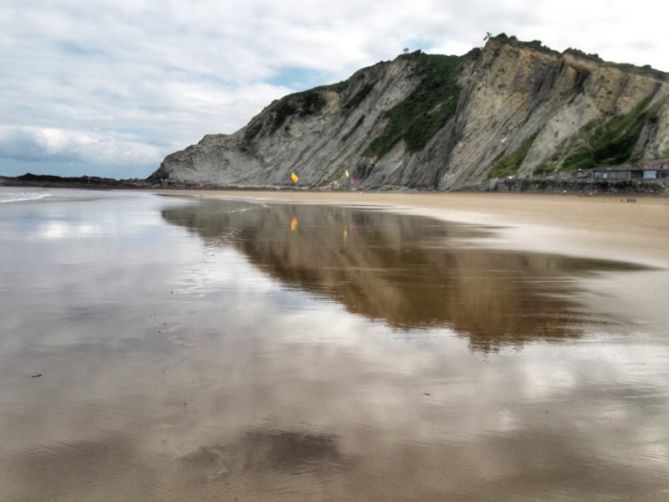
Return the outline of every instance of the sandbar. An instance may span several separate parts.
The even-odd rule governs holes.
[[[207,190],[154,190],[154,193],[212,199],[238,199],[273,202],[372,206],[445,220],[494,227],[498,230],[491,243],[501,248],[526,250],[627,261],[662,268],[669,268],[669,197],[590,196],[547,194],[434,193],[342,192]]]

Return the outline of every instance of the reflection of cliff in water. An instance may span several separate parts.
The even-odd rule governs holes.
[[[544,254],[504,251],[473,246],[471,240],[485,235],[485,231],[466,226],[411,216],[361,209],[329,206],[285,205],[264,206],[232,201],[207,201],[199,204],[162,210],[162,217],[170,223],[186,227],[212,245],[229,245],[243,252],[253,264],[286,284],[333,297],[351,311],[401,328],[447,326],[468,335],[474,348],[489,350],[506,343],[517,344],[533,339],[548,339],[578,336],[580,323],[597,321],[574,299],[574,277],[592,272],[633,269],[625,264]]]

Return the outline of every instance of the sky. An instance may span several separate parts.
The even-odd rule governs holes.
[[[336,1],[252,0],[185,1],[181,0],[0,0],[0,175],[17,175],[29,172],[77,176],[85,174],[118,178],[143,178],[156,170],[165,155],[197,142],[206,134],[235,132],[272,101],[288,93],[343,80],[359,68],[396,57],[405,48],[433,53],[462,54],[482,44],[486,32],[515,35],[522,40],[538,39],[557,51],[574,47],[607,59],[669,70],[669,39],[665,22],[669,17],[669,4],[655,0],[558,0],[465,0],[340,0]]]

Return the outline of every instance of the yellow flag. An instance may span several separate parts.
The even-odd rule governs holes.
[[[291,172],[290,178],[292,183],[296,185],[299,180],[299,179],[296,173],[295,172]]]
[[[349,173],[348,169],[345,169],[345,177],[348,178],[349,178]]]

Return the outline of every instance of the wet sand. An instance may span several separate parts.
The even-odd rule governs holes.
[[[666,308],[669,280],[664,251],[650,248],[657,236],[628,219],[631,248],[590,239],[589,233],[615,234],[601,215],[586,233],[586,257],[576,252],[579,230],[567,216],[559,227],[547,211],[555,199],[514,210],[523,197],[477,198],[426,204],[422,195],[360,194],[358,200],[342,199],[350,194],[297,194],[300,204],[239,200],[194,199],[133,192],[55,191],[43,199],[2,205],[0,216],[0,499],[13,501],[318,500],[665,500],[669,494],[669,313]],[[652,214],[667,207],[638,200],[635,214]],[[557,252],[537,237],[539,230],[561,236]],[[520,213],[502,230],[485,224],[508,221],[515,212]],[[333,204],[320,205],[320,198],[340,198]]]
[[[553,195],[536,194],[392,193],[275,191],[159,190],[155,193],[206,198],[264,200],[301,203],[382,206],[408,213],[473,224],[493,225],[500,228],[497,244],[512,248],[573,255],[626,260],[661,266],[669,266],[669,198],[651,197]]]

